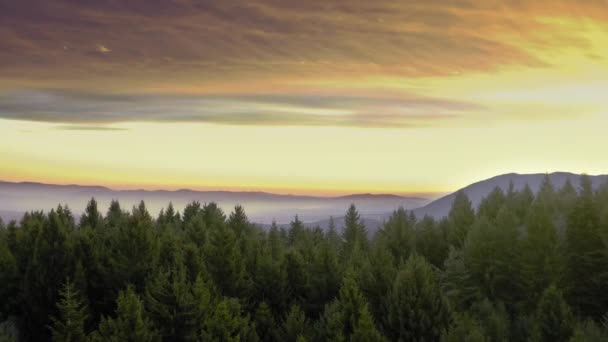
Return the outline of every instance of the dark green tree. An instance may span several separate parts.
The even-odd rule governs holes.
[[[533,339],[540,341],[553,341],[557,342],[564,341],[568,341],[572,335],[574,328],[575,322],[573,314],[563,297],[561,292],[553,285],[545,290],[542,295],[537,306],[535,319],[536,327]]]
[[[341,253],[342,260],[347,263],[351,262],[356,249],[362,252],[367,251],[369,242],[368,240],[367,231],[354,204],[351,204],[344,219],[345,226],[342,234],[343,238],[343,243]]]
[[[94,198],[91,198],[86,207],[85,211],[82,215],[80,219],[80,227],[89,227],[95,229],[103,225],[103,218],[101,214],[98,209],[97,202]]]
[[[449,236],[448,237],[451,244],[457,247],[461,247],[463,244],[467,234],[475,219],[475,214],[471,202],[463,190],[456,193],[450,212],[449,211],[448,220],[450,224]]]
[[[187,282],[185,269],[180,268],[164,272],[158,272],[154,278],[147,282],[145,300],[145,306],[156,327],[160,328],[160,333],[164,340],[171,341],[194,341],[197,337],[197,326],[199,323],[197,320],[197,304],[192,289],[192,285]]]
[[[391,291],[387,299],[389,304],[388,325],[386,331],[387,335],[393,340],[406,341],[437,341],[447,331],[450,320],[450,308],[447,300],[442,293],[439,281],[431,266],[423,257],[413,254],[398,272]]]
[[[53,341],[60,342],[78,342],[85,341],[86,335],[85,330],[85,322],[88,316],[87,310],[82,301],[78,292],[74,287],[73,283],[68,279],[64,285],[60,292],[60,300],[57,306],[59,312],[57,317],[51,317],[52,325],[49,327],[52,333]]]
[[[120,292],[117,299],[117,303],[116,316],[113,318],[103,317],[96,332],[92,333],[91,340],[95,342],[158,342],[162,339],[145,315],[142,302],[135,292],[133,287],[129,287],[125,290]]]
[[[298,305],[293,305],[290,310],[285,319],[282,325],[281,332],[281,341],[296,341],[300,335],[305,337],[308,333],[308,321],[305,314]]]
[[[243,314],[241,306],[237,299],[231,298],[225,298],[218,303],[210,317],[206,320],[202,337],[203,340],[231,342],[246,341],[258,341],[259,338],[252,323],[248,315]]]

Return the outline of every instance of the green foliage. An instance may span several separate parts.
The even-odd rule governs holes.
[[[386,333],[392,340],[409,341],[437,341],[448,328],[450,316],[450,308],[447,300],[441,291],[440,284],[432,267],[423,257],[413,254],[401,268],[398,272],[388,297],[389,312]]]
[[[449,216],[437,222],[430,217],[418,218],[404,209],[397,209],[374,236],[369,236],[354,205],[346,212],[343,230],[337,230],[332,218],[327,231],[308,227],[297,217],[287,229],[274,223],[267,231],[250,223],[242,207],[237,206],[227,218],[215,203],[189,203],[181,214],[170,204],[153,220],[143,201],[126,213],[115,200],[103,216],[94,199],[89,202],[77,226],[69,209],[61,205],[48,213],[28,211],[20,222],[0,223],[0,335],[0,340],[42,341],[59,340],[124,341],[442,341],[605,341],[608,333],[608,291],[608,184],[594,192],[588,179],[583,176],[579,192],[568,182],[557,192],[546,176],[536,197],[529,187],[493,190],[480,204],[477,214],[464,193],[457,193]],[[70,279],[68,292],[64,281]]]
[[[157,333],[152,324],[146,317],[143,308],[142,302],[135,292],[133,287],[130,287],[119,293],[117,301],[116,317],[112,318],[102,317],[98,330],[92,333],[92,341],[97,342],[107,341],[108,342],[156,342],[161,340],[160,335]]]
[[[608,294],[605,290],[605,286],[608,282],[608,255],[606,251],[607,246],[602,239],[600,224],[599,206],[595,199],[590,180],[588,176],[582,176],[579,194],[568,217],[568,224],[566,232],[566,269],[568,289],[567,296],[575,309],[587,313],[593,317],[598,318],[605,313],[606,307],[608,307]]]
[[[572,342],[603,342],[608,341],[608,329],[604,326],[603,328],[598,326],[594,321],[589,319],[584,321],[577,324],[574,330],[572,337],[567,341]]]
[[[68,280],[60,291],[60,300],[57,305],[59,312],[58,317],[51,318],[52,323],[50,329],[52,333],[53,341],[60,342],[77,342],[84,341],[86,336],[84,329],[86,320],[88,315],[84,306],[80,298],[80,295],[74,287],[73,283]]]
[[[209,318],[206,320],[203,332],[201,337],[205,340],[233,342],[231,341],[257,341],[258,339],[254,324],[250,323],[249,315],[243,315],[241,306],[238,300],[234,298],[223,298],[217,305]]]
[[[341,252],[341,258],[346,263],[352,263],[356,258],[356,254],[359,252],[363,252],[367,250],[369,241],[368,240],[367,231],[354,204],[351,204],[345,216],[344,220],[345,226],[342,234],[343,244]]]
[[[338,341],[343,341],[355,339],[359,340],[366,337],[374,338],[380,336],[370,316],[368,305],[364,298],[355,281],[353,272],[350,269],[346,274],[339,292],[337,299],[326,307],[321,323],[322,327],[322,336],[325,340]]]
[[[191,284],[187,283],[185,270],[181,268],[172,270],[165,272],[159,272],[155,277],[148,281],[146,288],[145,305],[147,311],[155,324],[159,329],[164,340],[177,341],[195,341],[197,334],[197,302],[193,293]]]
[[[568,341],[572,334],[574,326],[574,316],[568,305],[565,301],[561,292],[553,284],[543,292],[537,307],[535,319],[536,325],[536,329],[534,333],[534,338],[539,341]]]
[[[392,255],[396,262],[404,262],[414,250],[416,246],[415,241],[415,234],[414,227],[416,220],[412,213],[409,213],[401,207],[398,210],[394,211],[379,234],[379,238],[383,245]]]
[[[448,217],[450,228],[449,240],[451,244],[457,247],[462,247],[468,231],[475,220],[475,213],[470,200],[463,191],[457,192],[450,211]]]
[[[281,331],[281,341],[296,341],[300,336],[304,337],[308,332],[308,322],[304,312],[297,305],[293,305],[283,323]]]
[[[446,342],[487,342],[492,341],[485,337],[483,330],[478,321],[477,321],[468,314],[460,314],[458,313],[454,316],[452,324],[449,328],[448,332],[444,335],[442,340]]]

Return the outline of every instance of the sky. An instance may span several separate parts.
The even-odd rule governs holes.
[[[53,0],[0,1],[0,180],[69,184],[96,184],[115,188],[244,190],[326,195],[356,193],[436,194],[452,191],[476,181],[509,172],[532,173],[563,171],[608,174],[608,1],[440,0],[417,1],[183,0]]]

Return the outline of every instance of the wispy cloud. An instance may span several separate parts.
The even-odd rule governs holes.
[[[133,1],[120,5],[110,1],[87,2],[69,1],[42,2],[31,0],[23,0],[0,6],[0,45],[0,71],[8,79],[40,83],[81,81],[91,87],[90,79],[111,79],[124,81],[112,85],[118,88],[148,82],[189,83],[213,83],[220,79],[251,79],[255,76],[288,78],[375,73],[408,77],[447,76],[461,72],[486,72],[508,65],[546,66],[551,63],[520,46],[521,40],[528,40],[537,46],[546,48],[563,45],[585,45],[585,39],[576,35],[547,35],[537,34],[552,29],[552,24],[539,19],[545,16],[571,16],[601,20],[608,19],[608,3],[600,0],[579,2],[557,0],[549,2],[525,1],[388,1],[284,1],[266,0],[253,2],[241,0],[215,1],[180,0],[168,1]]]
[[[60,129],[115,130],[110,126],[98,126],[124,122],[201,122],[243,125],[318,125],[380,127],[402,127],[440,125],[445,121],[456,119],[468,112],[479,110],[483,107],[471,103],[419,96],[373,97],[338,95],[288,95],[284,94],[230,95],[124,95],[54,91],[27,90],[0,94],[0,118],[67,124]]]

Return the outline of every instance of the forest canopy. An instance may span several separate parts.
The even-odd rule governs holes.
[[[556,190],[547,176],[536,195],[528,186],[520,190],[495,188],[475,209],[464,192],[458,192],[448,216],[440,220],[416,216],[403,208],[396,210],[377,232],[369,233],[353,204],[339,223],[332,220],[328,229],[307,226],[296,216],[288,227],[273,226],[266,230],[250,222],[243,207],[237,205],[231,213],[225,213],[214,203],[191,203],[180,213],[170,204],[153,218],[143,202],[128,211],[114,200],[106,211],[92,198],[77,221],[69,208],[61,205],[47,213],[37,211],[27,212],[19,222],[0,222],[0,341],[449,341],[608,341],[608,184],[594,191],[587,176],[577,186],[568,183]]]

